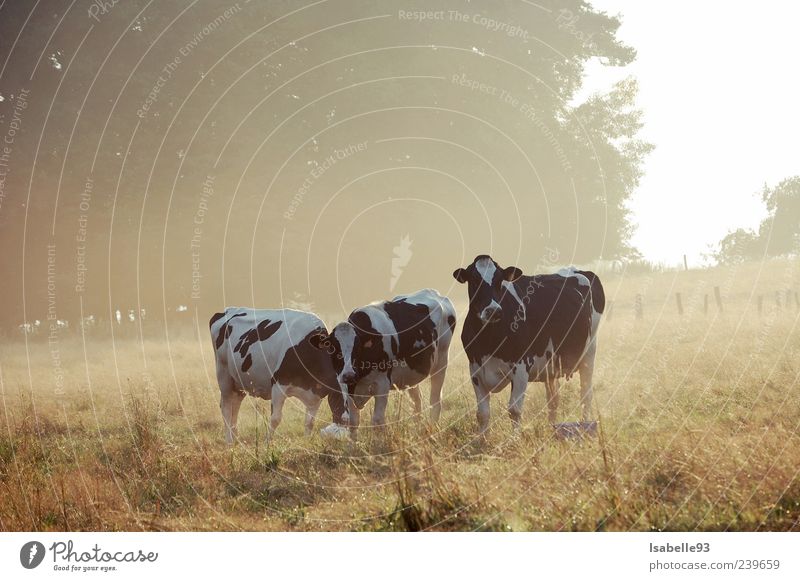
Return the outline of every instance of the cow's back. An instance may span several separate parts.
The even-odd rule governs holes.
[[[437,336],[437,340],[447,339],[448,343],[455,329],[456,321],[456,311],[451,301],[446,296],[442,295],[434,289],[427,288],[408,295],[400,295],[394,298],[393,301],[403,300],[411,304],[422,305],[428,308],[429,316],[434,326]]]
[[[447,360],[447,354],[455,325],[455,310],[450,300],[432,289],[424,289],[407,295],[399,295],[390,300],[372,304],[355,310],[348,320],[365,335],[381,339],[382,348],[378,351],[371,347],[370,352],[362,351],[362,356],[369,360],[365,362],[367,368],[376,367],[385,371],[395,385],[402,387],[416,384]]]
[[[581,286],[588,286],[590,290],[592,298],[592,306],[597,315],[601,315],[604,313],[606,300],[603,286],[598,275],[591,271],[584,270],[580,270],[573,266],[562,268],[557,274],[567,277],[573,276],[577,278]]]

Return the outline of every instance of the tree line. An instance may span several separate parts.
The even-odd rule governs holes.
[[[796,255],[800,249],[800,176],[794,176],[783,180],[772,188],[765,184],[759,195],[766,207],[768,213],[757,229],[739,228],[728,233],[712,252],[712,256],[718,264],[734,264],[750,260],[756,260],[779,256]]]

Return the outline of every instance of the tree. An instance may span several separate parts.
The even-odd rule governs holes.
[[[747,260],[756,259],[764,255],[764,247],[761,239],[759,235],[751,230],[747,230],[740,228],[729,233],[720,241],[718,250],[713,254],[719,264],[736,264]]]
[[[766,247],[766,253],[771,256],[775,256],[798,252],[800,237],[800,176],[795,176],[784,180],[770,190],[765,184],[762,194],[762,199],[766,204],[769,215],[761,224],[759,231],[759,237],[763,240]]]
[[[62,9],[11,2],[4,7],[0,38],[17,38],[0,86],[5,96],[29,86],[31,95],[0,214],[0,242],[19,256],[24,231],[26,308],[39,312],[46,304],[46,243],[58,246],[59,313],[71,318],[79,306],[74,288],[78,225],[88,219],[86,308],[102,312],[118,305],[186,304],[196,276],[203,282],[199,309],[206,313],[225,303],[276,305],[300,291],[321,308],[345,309],[389,293],[394,248],[404,239],[414,240],[412,256],[398,283],[398,292],[424,286],[448,287],[452,270],[464,257],[488,251],[529,271],[549,249],[557,250],[560,263],[629,257],[632,227],[625,204],[640,179],[642,160],[651,147],[640,141],[635,81],[625,81],[606,94],[578,101],[587,62],[623,67],[634,61],[636,51],[616,38],[621,21],[581,0],[542,0],[536,3],[445,0],[433,8],[402,6],[388,0],[309,3],[296,0],[238,3],[225,0],[149,4],[144,0],[117,3],[95,18],[73,12],[60,24]],[[19,264],[6,261],[0,271],[0,295],[22,297]],[[336,159],[324,172],[312,175],[333,153],[367,141],[365,150]],[[0,116],[11,119],[11,98],[0,104]],[[82,195],[89,178],[93,185],[88,210]],[[213,182],[213,195],[203,195],[207,181]],[[20,309],[11,307],[7,318],[15,320]]]
[[[782,180],[776,187],[770,188],[765,184],[760,196],[769,214],[761,223],[757,232],[740,228],[727,234],[720,242],[717,249],[711,254],[719,264],[730,264],[752,259],[793,254],[800,252],[800,175]]]

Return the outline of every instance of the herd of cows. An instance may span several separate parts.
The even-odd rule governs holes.
[[[384,426],[389,392],[393,388],[409,392],[418,415],[423,411],[419,383],[430,377],[430,415],[433,422],[438,421],[450,345],[456,326],[456,312],[450,300],[431,288],[358,308],[329,332],[322,320],[313,313],[289,309],[269,310],[230,307],[210,319],[226,442],[234,442],[239,408],[246,394],[271,400],[270,438],[281,421],[285,398],[295,396],[305,404],[305,432],[311,435],[317,410],[326,399],[334,422],[322,430],[324,436],[340,437],[348,432],[355,440],[363,407],[374,397],[373,426]],[[555,424],[558,405],[558,380],[579,372],[583,420],[588,421],[591,412],[592,382],[598,327],[605,303],[603,285],[594,273],[569,267],[552,274],[526,276],[516,267],[501,268],[489,255],[480,255],[468,266],[452,273],[457,282],[467,285],[469,308],[462,325],[461,336],[476,397],[478,430],[482,436],[490,426],[490,395],[512,385],[508,411],[515,428],[519,425],[528,382],[545,382],[550,422]]]

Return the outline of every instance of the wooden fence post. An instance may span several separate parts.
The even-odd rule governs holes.
[[[636,319],[643,319],[643,313],[642,294],[637,294],[635,298],[635,303],[634,305],[635,309],[635,313]]]
[[[721,313],[723,312],[723,308],[721,296],[719,287],[715,285],[714,290],[715,301],[719,312]]]
[[[684,267],[685,271],[688,271],[688,266],[687,257],[685,253],[683,256]]]
[[[682,302],[681,293],[677,292],[675,296],[676,298],[676,302],[677,306],[678,314],[682,316],[684,314]]]

